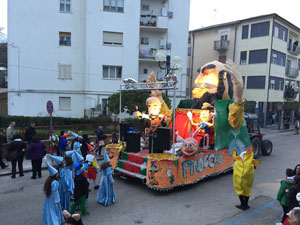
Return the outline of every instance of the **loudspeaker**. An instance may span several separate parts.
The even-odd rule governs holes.
[[[171,132],[171,128],[165,127],[160,127],[158,128],[157,129],[157,147],[158,149],[169,150],[171,145],[171,136],[172,138]]]
[[[127,145],[127,152],[135,152],[135,153],[140,151],[140,133],[127,133],[126,141]]]
[[[129,128],[133,126],[132,124],[128,123],[120,123],[120,140],[122,141],[126,141],[127,131],[128,133]]]
[[[158,143],[158,137],[156,136],[150,136],[149,139],[149,152],[152,153],[163,153],[163,148],[159,148]]]

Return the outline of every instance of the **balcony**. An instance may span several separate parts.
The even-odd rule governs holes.
[[[298,68],[288,67],[286,67],[285,71],[285,75],[288,77],[293,78],[297,78],[299,74],[299,72]]]
[[[297,89],[289,85],[287,85],[285,86],[284,95],[284,99],[289,100],[293,100],[297,97],[298,91]]]
[[[294,44],[293,44],[290,42],[289,42],[287,47],[287,51],[291,54],[297,56],[300,54],[300,45],[299,47],[298,42],[294,42]]]
[[[159,52],[164,54],[165,55],[169,55],[168,50],[156,48],[151,48],[147,49],[140,49],[139,52],[139,60],[142,61],[151,62],[155,62],[155,55]]]
[[[214,41],[214,50],[221,52],[223,52],[228,50],[229,42],[230,41],[224,40],[217,40],[219,41]]]
[[[160,16],[148,14],[142,14],[140,20],[140,26],[141,30],[143,30],[148,31],[146,30],[157,32],[167,32],[168,28],[168,17],[164,16]]]

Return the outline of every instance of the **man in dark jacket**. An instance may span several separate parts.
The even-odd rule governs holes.
[[[89,188],[89,183],[87,179],[83,174],[83,173],[86,169],[88,166],[88,164],[86,163],[77,162],[74,166],[76,173],[76,175],[74,179],[75,188],[74,189],[74,203],[72,203],[71,208],[71,214],[73,214],[77,206],[80,205],[80,209],[82,213],[82,215],[84,215],[88,214],[87,210],[86,209],[86,200],[88,197],[89,191],[88,186]]]
[[[102,126],[98,126],[98,128],[95,132],[97,137],[96,139],[96,143],[98,146],[97,150],[95,151],[98,152],[98,155],[101,156],[101,152],[104,140],[108,137],[107,136],[103,134],[103,128]]]
[[[25,133],[25,137],[26,141],[30,144],[32,141],[32,137],[35,136],[36,136],[35,124],[33,121],[30,126],[26,129]]]
[[[291,186],[288,190],[287,194],[287,198],[289,201],[288,211],[292,210],[293,208],[299,206],[299,203],[296,198],[297,193],[300,192],[300,175],[296,175],[294,178],[294,180],[295,184]]]
[[[15,134],[13,137],[13,140],[10,145],[8,149],[9,153],[9,157],[11,161],[12,165],[12,174],[11,178],[15,178],[16,174],[16,165],[18,161],[18,163],[19,173],[20,177],[24,176],[23,171],[23,165],[24,152],[26,148],[25,144],[22,140],[19,134]]]

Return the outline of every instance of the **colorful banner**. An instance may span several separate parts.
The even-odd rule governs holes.
[[[217,175],[233,168],[234,158],[228,154],[227,148],[222,150],[216,150],[198,154],[199,155],[184,157],[178,157],[177,160],[155,160],[150,157],[148,158],[147,167],[147,178],[146,184],[150,187],[154,189],[168,190],[176,186],[180,186],[193,183],[203,179],[208,176]]]

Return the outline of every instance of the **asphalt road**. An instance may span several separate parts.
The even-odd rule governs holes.
[[[267,157],[260,156],[261,165],[257,168],[253,188],[253,193],[250,199],[250,210],[241,211],[234,207],[240,202],[234,191],[232,181],[232,172],[202,181],[197,184],[176,189],[169,192],[157,192],[149,189],[141,183],[134,180],[115,178],[114,188],[116,192],[117,200],[115,204],[109,207],[104,207],[96,202],[97,191],[90,192],[88,210],[90,214],[82,219],[85,225],[102,224],[119,225],[132,225],[137,224],[148,225],[159,224],[168,225],[172,224],[211,225],[257,224],[262,225],[273,225],[281,220],[281,207],[275,199],[280,184],[280,180],[284,178],[286,168],[292,168],[300,162],[300,135],[296,136],[291,132],[279,133],[275,131],[270,131],[265,137],[272,141],[274,146],[272,155]],[[35,180],[30,179],[31,173],[26,173],[24,177],[13,179],[8,176],[0,177],[0,225],[7,225],[18,224],[35,225],[42,224],[44,197],[42,190],[48,172],[43,170],[43,178]]]

